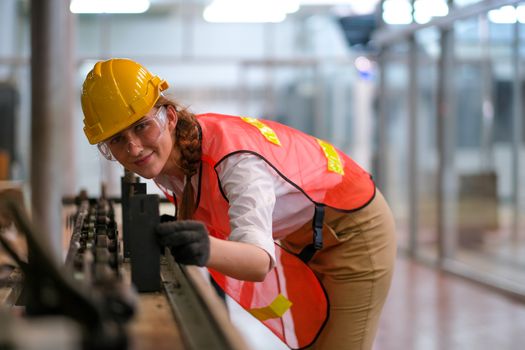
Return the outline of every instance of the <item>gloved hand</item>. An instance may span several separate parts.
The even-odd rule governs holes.
[[[186,220],[159,223],[156,230],[158,241],[161,245],[169,247],[172,255],[178,263],[189,265],[205,266],[209,258],[210,252],[210,242],[207,229],[201,221]]]

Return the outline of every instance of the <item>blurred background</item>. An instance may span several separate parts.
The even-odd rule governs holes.
[[[49,232],[61,232],[60,199],[87,189],[96,196],[103,182],[110,196],[119,196],[121,167],[104,159],[84,138],[79,96],[83,79],[96,61],[114,57],[127,57],[138,61],[170,83],[169,93],[196,113],[215,112],[276,120],[327,140],[350,155],[374,176],[377,184],[390,203],[397,220],[400,252],[439,270],[450,272],[519,298],[525,297],[525,244],[523,83],[525,48],[525,1],[501,0],[165,0],[52,0],[48,1],[2,0],[0,4],[0,181],[22,185],[35,213]],[[52,237],[57,250],[62,238]]]

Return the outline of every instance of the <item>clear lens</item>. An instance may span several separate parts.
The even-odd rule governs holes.
[[[148,118],[144,118],[111,138],[97,145],[99,150],[105,158],[112,161],[116,160],[115,155],[125,155],[129,150],[129,144],[132,143],[137,146],[136,139],[140,140],[140,144],[142,145],[155,143],[159,138],[166,125],[167,119],[166,106],[160,106],[154,117]]]
[[[111,161],[115,161],[116,160],[111,153],[110,149],[109,148],[105,142],[100,142],[102,143],[97,144],[97,146],[101,154],[107,159]]]

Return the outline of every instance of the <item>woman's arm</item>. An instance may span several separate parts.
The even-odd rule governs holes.
[[[223,161],[217,170],[222,188],[229,202],[229,219],[231,231],[228,241],[213,240],[210,245],[211,253],[209,266],[232,277],[244,280],[261,281],[273,266],[275,247],[272,235],[272,215],[276,199],[274,188],[274,179],[269,166],[260,158],[254,155],[241,153],[229,157]]]
[[[231,277],[241,280],[254,281],[263,281],[271,266],[271,261],[270,257],[266,251],[252,244],[233,241],[228,241],[210,237],[210,257],[208,261],[207,266]]]

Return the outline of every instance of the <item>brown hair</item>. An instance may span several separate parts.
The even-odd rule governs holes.
[[[181,154],[181,167],[185,173],[186,179],[185,185],[183,191],[181,204],[177,211],[177,218],[183,220],[190,219],[195,209],[194,189],[191,185],[191,178],[198,172],[201,162],[202,148],[199,133],[200,128],[197,120],[194,114],[174,100],[163,95],[161,95],[156,105],[170,105],[174,107],[177,113],[178,120],[175,132],[175,143],[174,147],[178,147]]]

